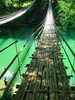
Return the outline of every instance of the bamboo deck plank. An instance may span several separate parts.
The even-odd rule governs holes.
[[[37,83],[37,78],[38,68],[36,68],[35,73],[36,76],[34,78],[34,84],[33,89],[32,100],[35,100],[36,91],[38,82]]]
[[[45,70],[44,72],[45,68],[43,68],[42,73],[43,77],[42,75],[41,86],[41,90],[44,90],[45,82]],[[43,99],[44,100],[44,94],[45,93],[40,93],[40,100],[42,100]]]
[[[39,100],[40,96],[40,94],[39,90],[41,90],[40,85],[41,87],[41,79],[42,81],[41,77],[38,77],[38,81],[37,79],[38,85],[36,90],[38,90],[37,94],[36,92],[36,100]],[[42,75],[43,63],[43,61],[41,61],[39,65],[38,75]]]

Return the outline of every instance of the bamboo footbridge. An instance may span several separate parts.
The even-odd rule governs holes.
[[[64,66],[63,61],[63,55],[60,51],[61,47],[60,48],[60,44],[58,44],[57,37],[58,35],[55,30],[54,22],[52,13],[51,0],[49,0],[49,6],[45,22],[43,28],[43,25],[40,25],[39,29],[43,30],[37,35],[40,37],[40,38],[34,54],[29,58],[33,58],[32,59],[31,63],[27,65],[28,68],[26,72],[20,75],[24,78],[23,79],[18,89],[18,91],[15,91],[16,93],[14,100],[74,100],[73,95],[75,92],[71,90],[71,86],[70,86],[68,78],[73,76],[67,76],[66,71],[67,67]],[[27,44],[25,44],[17,54],[0,77],[1,80],[1,78],[11,65],[18,56],[25,46]],[[4,96],[0,99],[3,100],[3,99],[9,88],[17,73],[21,66],[22,62],[24,61],[22,61],[18,69],[10,83],[4,92]],[[2,50],[1,52],[6,49],[10,46],[12,45],[12,44]],[[13,44],[17,42],[18,40],[13,43]],[[30,38],[29,38],[27,42],[28,42]],[[24,56],[24,58],[23,60],[26,58]],[[33,35],[34,34],[30,35],[33,36]]]
[[[39,41],[37,46],[36,49],[36,50],[32,58],[32,60],[29,66],[28,65],[28,69],[25,74],[24,72],[22,75],[23,76],[23,80],[16,95],[14,100],[45,100],[63,100],[61,99],[68,100],[72,100],[72,95],[68,80],[68,79],[65,68],[63,64],[62,59],[63,59],[61,53],[60,54],[60,49],[59,45],[57,41],[57,39],[54,27],[52,16],[52,12],[50,12],[46,13],[48,14],[46,20],[45,26],[42,34]],[[51,11],[51,1],[49,1],[49,7],[48,12],[49,10]]]

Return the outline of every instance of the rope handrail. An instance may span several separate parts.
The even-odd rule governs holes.
[[[65,40],[62,34],[59,30],[60,29],[57,29],[60,33],[63,40],[66,44],[74,57],[75,57],[75,53],[73,52],[71,48]]]
[[[0,53],[6,49],[11,46],[15,43],[16,43],[21,39],[31,32],[32,31],[34,30],[42,24],[45,20],[45,18],[43,21],[31,30],[27,33],[21,37],[20,38],[9,45],[1,50],[0,49]]]
[[[75,71],[72,64],[66,51],[63,45],[62,44],[61,40],[58,34],[57,33],[56,31],[56,33],[57,35],[59,39],[63,49],[67,57],[72,69],[75,74]]]
[[[73,56],[75,57],[75,54],[71,48],[65,40],[62,34],[58,28],[57,29],[61,35],[61,36],[63,40],[66,44],[70,50]],[[54,25],[56,26],[55,22]],[[53,18],[54,18],[54,17],[53,16]],[[55,20],[54,19],[54,21],[55,21]]]
[[[70,50],[73,56],[74,56],[74,60],[75,60],[75,53],[72,50],[66,41],[65,41],[64,37],[62,36],[62,33],[59,31],[59,29],[57,28],[60,34],[60,33],[63,40],[66,44]],[[69,63],[70,63],[72,70],[74,71],[75,74],[74,66],[72,64],[69,58],[69,56],[67,55],[67,53],[64,47],[63,47],[63,44],[62,47],[63,47],[64,51],[68,59]],[[56,26],[55,22],[56,21],[55,19],[54,16],[53,16],[54,26]],[[55,29],[55,32],[57,33],[56,29]],[[61,40],[60,37],[59,37],[59,40]],[[62,44],[62,42],[60,41],[61,43]],[[58,34],[57,35],[59,36]],[[52,14],[53,15],[53,14]],[[74,40],[74,39],[73,40]]]
[[[17,44],[18,43],[15,43],[16,53],[18,53]],[[19,61],[19,56],[17,57],[18,61],[18,65],[19,67],[20,59]],[[21,80],[22,80],[21,74],[20,73],[20,69],[19,72]]]
[[[74,73],[75,73],[74,67],[71,62],[69,57],[63,45],[62,44],[61,40],[58,34],[57,33],[57,31],[55,29],[56,34],[58,37],[62,46],[63,49],[67,57],[71,67]],[[71,48],[67,47],[71,50],[72,55],[75,57],[75,55]],[[62,34],[59,30],[58,28],[58,30],[61,35],[63,40],[65,40],[62,35]],[[66,41],[63,41],[67,43],[65,44],[69,46]],[[55,26],[56,26],[55,22],[54,25]]]
[[[2,78],[5,73],[10,67],[18,56],[22,51],[28,42],[35,33],[39,30],[40,30],[43,25],[43,24],[32,34],[24,45],[17,54],[10,63],[5,70],[0,76],[0,80]]]
[[[1,100],[3,100],[3,99],[5,96],[12,83],[17,74],[20,69],[20,67],[21,67],[24,60],[26,56],[34,42],[40,35],[43,29],[43,27],[39,33],[30,46],[25,55],[22,61],[19,66],[19,67],[13,77],[11,81],[8,86],[4,92],[3,96],[2,96]]]
[[[67,42],[65,41],[64,37],[62,36],[62,34],[57,27],[57,30],[55,29],[56,34],[58,37],[62,46],[63,49],[66,55],[71,66],[71,67],[74,73],[75,73],[74,66],[72,64],[70,60],[68,55],[64,47],[62,44],[60,37],[59,37],[59,35],[57,34],[57,30],[59,31],[60,34],[61,34],[61,37],[62,37],[63,41],[65,42],[69,49],[69,48],[72,54],[74,56],[74,60],[75,60],[75,54],[70,47]],[[56,26],[56,24],[55,24],[56,21],[58,23],[55,19],[54,16],[53,16],[54,26]],[[74,40],[74,38],[71,37]],[[53,15],[53,14],[52,14]],[[60,25],[59,25],[60,26]]]
[[[53,17],[54,21],[58,24],[64,32],[67,33],[75,42],[75,40],[69,33],[64,30],[63,29],[61,26],[61,24],[60,26],[59,24],[54,17],[53,15]]]

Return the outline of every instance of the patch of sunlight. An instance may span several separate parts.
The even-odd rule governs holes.
[[[12,7],[17,7],[17,3],[16,3],[12,5],[14,6]]]
[[[29,2],[27,3],[23,3],[22,7],[30,6],[29,5],[33,2]]]
[[[22,7],[23,8],[28,6],[31,5],[32,1],[30,2],[25,2],[21,5],[17,4],[19,3],[15,3],[14,2],[13,7]]]

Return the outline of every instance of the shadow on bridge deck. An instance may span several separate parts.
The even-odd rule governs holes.
[[[68,78],[73,77],[71,76],[67,76],[66,72],[66,68],[63,63],[63,56],[60,51],[61,48],[58,43],[57,38],[57,33],[56,35],[53,19],[51,3],[51,0],[49,0],[49,6],[46,18],[44,29],[42,28],[43,31],[40,37],[40,39],[36,48],[35,48],[36,50],[34,54],[32,56],[32,60],[30,64],[25,67],[28,67],[27,72],[20,75],[24,77],[23,78],[22,82],[20,86],[18,86],[18,91],[15,91],[16,93],[14,100],[46,100],[73,100],[73,94],[71,93],[75,93],[74,91],[71,91],[71,88],[69,84]],[[0,77],[1,78],[8,69],[10,66],[15,60],[26,45],[28,41],[37,31],[32,34],[24,45],[11,62],[6,69],[2,74]],[[3,100],[3,99],[9,88],[16,75],[20,68],[26,55],[25,55],[22,61],[22,62],[19,67],[12,80],[9,84],[5,91],[1,100]],[[38,31],[44,25],[42,24],[39,28]],[[13,42],[11,45],[14,44]],[[17,42],[16,40],[15,43]],[[4,49],[5,50],[7,47]],[[3,51],[2,49],[1,52]]]

